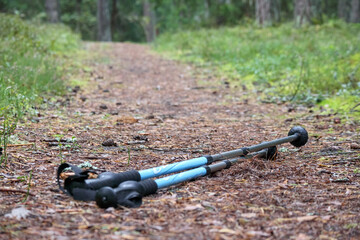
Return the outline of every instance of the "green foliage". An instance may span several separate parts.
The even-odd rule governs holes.
[[[45,11],[45,1],[43,0],[33,0],[29,1],[17,0],[0,0],[0,12],[4,12],[12,14],[16,14],[26,18],[31,18],[35,17]]]
[[[68,0],[70,1],[60,1],[61,13],[61,22],[68,26],[74,31],[81,34],[83,40],[92,40],[96,39],[96,15],[97,1],[89,0],[82,0],[79,5],[79,1]]]
[[[177,31],[181,29],[197,29],[200,27],[211,27],[227,25],[235,25],[239,23],[242,18],[253,16],[254,6],[247,0],[230,1],[198,0],[153,0],[153,4],[157,20],[157,28],[159,33]]]
[[[131,151],[130,147],[127,148],[128,158],[128,167],[130,165],[131,155],[130,151]]]
[[[138,0],[137,1],[129,0],[123,0],[121,1],[111,1],[110,7],[111,19],[112,37],[113,41],[127,41],[140,42],[145,41],[145,37],[144,30],[141,24],[142,18],[142,1]],[[76,1],[71,1],[69,0],[60,2],[61,12],[61,21],[75,31],[81,34],[83,40],[92,40],[96,39],[97,23],[96,15],[97,13],[97,1],[89,0],[82,0],[80,4]]]
[[[231,81],[232,85],[256,85],[258,90],[263,90],[268,98],[280,100],[295,100],[304,102],[315,102],[334,95],[343,95],[347,91],[360,100],[360,24],[347,24],[337,21],[331,21],[326,24],[306,27],[298,29],[294,28],[292,24],[286,24],[276,27],[260,29],[250,25],[246,27],[240,26],[232,28],[204,29],[197,31],[184,31],[173,34],[163,34],[158,40],[155,47],[158,51],[167,52],[179,59],[199,63],[211,64],[221,76],[226,77]]]
[[[28,179],[28,183],[27,190],[26,194],[23,200],[22,199],[22,203],[26,202],[28,198],[30,191],[31,186],[32,174],[32,169],[29,173],[29,175],[26,180]]]
[[[1,142],[0,147],[6,148],[7,140],[16,127],[18,120],[22,118],[25,113],[32,111],[32,106],[41,102],[46,95],[53,95],[60,94],[65,92],[65,80],[60,78],[61,72],[61,67],[64,63],[64,55],[77,49],[79,45],[79,37],[75,35],[66,27],[62,25],[47,25],[36,23],[31,23],[23,21],[19,16],[13,16],[0,14],[0,88],[0,122],[3,126],[0,130]],[[5,162],[6,152],[2,157],[2,162]]]
[[[151,4],[156,17],[156,32],[159,33],[178,31],[182,29],[197,29],[205,27],[234,26],[247,20],[255,18],[255,0],[238,0],[234,1],[224,0],[148,0]],[[143,15],[143,0],[110,0],[110,5],[112,36],[113,41],[124,41],[145,42],[145,37],[143,25],[144,20]],[[96,40],[97,22],[96,18],[97,8],[97,1],[91,0],[59,0],[60,8],[60,17],[62,22],[81,35],[84,40]],[[0,0],[0,12],[17,14],[27,19],[35,19],[46,21],[45,4],[45,0]],[[312,17],[311,21],[315,24],[319,24],[327,19],[335,18],[337,14],[338,0],[312,0],[311,13]],[[294,7],[294,1],[284,0],[273,0],[275,6],[271,10],[274,16],[276,22],[281,21],[288,21],[293,19]]]
[[[64,161],[63,149],[63,145],[61,141],[64,136],[65,135],[59,134],[55,134],[54,137],[58,142],[59,150],[59,155],[58,155],[60,159],[60,163],[61,165]]]

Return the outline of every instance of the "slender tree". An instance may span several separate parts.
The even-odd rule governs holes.
[[[58,23],[60,19],[60,8],[59,1],[57,0],[45,0],[45,5],[48,21],[51,23]]]
[[[296,26],[300,26],[304,24],[310,23],[311,17],[311,8],[310,1],[308,0],[294,0],[294,18]]]
[[[118,21],[119,12],[117,2],[117,0],[112,0],[111,17],[111,30],[112,38],[116,37],[115,36],[115,32],[118,31]]]
[[[203,0],[204,17],[204,20],[207,21],[209,20],[210,16],[210,10],[209,3],[208,1],[210,0]]]
[[[272,23],[279,21],[280,19],[280,4],[279,0],[256,0],[255,3],[255,15],[257,23],[261,26],[269,26],[274,24]]]
[[[155,25],[155,14],[149,1],[150,0],[144,0],[143,3],[143,9],[144,23],[143,25],[146,37],[147,42],[152,42],[154,41],[156,36]]]
[[[281,20],[281,0],[272,0],[271,3],[271,7],[272,17],[273,21],[278,22],[282,21]]]
[[[256,20],[259,25],[263,26],[267,26],[272,24],[271,11],[271,1],[269,0],[256,0],[255,4],[256,16]]]
[[[98,0],[97,5],[97,39],[100,41],[112,41],[111,34],[110,12],[109,7],[109,0]]]
[[[348,21],[349,17],[349,13],[348,4],[349,0],[339,0],[338,3],[338,7],[337,11],[338,13],[338,17],[346,21]]]
[[[82,13],[81,8],[82,4],[82,0],[76,0],[76,5],[75,9],[76,9],[77,18],[79,19]],[[76,32],[80,32],[80,22],[78,19],[76,22]]]
[[[360,22],[360,1],[358,0],[352,0],[351,3],[350,21],[350,22],[355,23],[356,23]]]

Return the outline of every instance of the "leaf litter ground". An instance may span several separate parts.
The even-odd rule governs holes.
[[[360,235],[360,158],[358,125],[352,120],[310,111],[299,106],[262,104],[255,100],[256,96],[245,89],[230,89],[226,83],[222,84],[209,72],[159,57],[142,45],[113,43],[107,45],[87,44],[88,51],[97,52],[102,60],[92,63],[92,70],[86,69],[83,74],[90,79],[88,87],[74,88],[72,94],[60,101],[59,105],[40,110],[39,117],[18,127],[16,136],[26,144],[10,145],[8,166],[0,170],[0,239],[299,239],[358,239]],[[310,137],[308,144],[300,149],[284,144],[276,161],[265,161],[260,159],[244,160],[231,168],[197,180],[177,185],[144,198],[143,206],[136,209],[99,209],[95,203],[75,201],[59,191],[56,182],[56,170],[61,161],[77,164],[88,162],[102,171],[122,172],[131,169],[139,170],[184,160],[207,154],[214,154],[285,136],[293,125],[302,125],[308,130]],[[30,194],[26,202],[22,203],[27,191],[30,172],[32,173]]]

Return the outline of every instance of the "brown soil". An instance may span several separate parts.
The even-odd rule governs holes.
[[[39,110],[39,116],[30,123],[21,124],[16,131],[16,137],[31,144],[9,146],[9,161],[6,168],[0,169],[0,239],[299,239],[360,239],[360,139],[357,125],[350,119],[341,119],[337,116],[311,112],[298,106],[263,104],[256,100],[256,95],[245,89],[230,88],[207,71],[162,58],[150,52],[146,46],[114,43],[109,45],[87,44],[88,51],[98,52],[102,60],[92,64],[93,71],[84,71],[83,75],[89,78],[89,86],[78,89],[54,106]],[[302,125],[308,130],[310,137],[308,144],[300,149],[284,143],[276,161],[267,161],[260,159],[244,160],[230,168],[209,176],[161,190],[156,194],[144,198],[141,208],[99,209],[94,202],[76,201],[59,191],[56,181],[56,170],[62,160],[76,165],[88,161],[101,170],[119,172],[134,169],[139,170],[209,154],[214,154],[285,136],[290,128],[296,125]],[[30,211],[21,219],[9,216],[12,210],[20,206]],[[63,139],[77,138],[75,143],[58,143],[54,135],[63,135]],[[28,188],[27,180],[32,170],[30,194],[26,202],[21,203]]]

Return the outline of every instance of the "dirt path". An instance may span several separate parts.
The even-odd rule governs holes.
[[[39,109],[39,116],[31,123],[22,124],[17,131],[17,138],[31,144],[11,147],[8,167],[0,170],[0,239],[302,239],[357,239],[360,235],[360,146],[359,127],[352,121],[291,106],[260,104],[245,89],[228,89],[226,82],[221,84],[208,72],[165,59],[150,53],[145,46],[130,44],[110,44],[104,47],[98,44],[88,44],[88,50],[98,52],[103,60],[93,64],[93,70],[83,73],[90,78],[89,86],[74,90],[73,95],[49,109]],[[61,160],[74,164],[79,164],[88,161],[101,170],[117,172],[133,169],[144,169],[208,154],[213,154],[285,136],[293,125],[303,125],[310,133],[309,143],[299,150],[286,143],[282,148],[277,161],[246,160],[231,168],[203,178],[166,189],[145,198],[142,207],[135,209],[100,209],[93,203],[75,201],[59,191],[55,179],[55,172]],[[20,219],[9,216],[11,210],[20,206],[28,210],[26,218]],[[26,191],[30,171],[32,171],[30,198],[22,204],[25,193],[6,191],[10,189]],[[117,146],[107,147],[101,146],[105,140],[114,140]],[[59,145],[55,137],[77,140]]]

